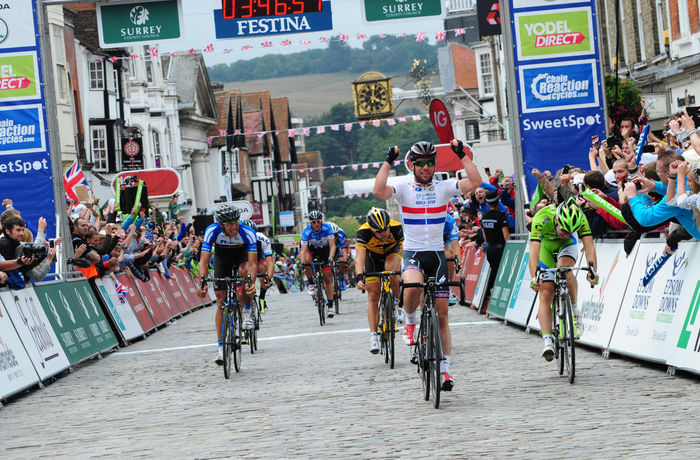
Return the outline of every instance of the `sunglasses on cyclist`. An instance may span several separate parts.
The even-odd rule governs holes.
[[[323,222],[320,220],[313,220],[309,222],[312,224],[315,224]]]
[[[418,167],[424,167],[426,166],[431,167],[435,165],[435,160],[433,159],[429,160],[418,160],[412,163]]]
[[[231,222],[222,222],[221,225],[231,225],[238,224],[238,221],[235,221]]]

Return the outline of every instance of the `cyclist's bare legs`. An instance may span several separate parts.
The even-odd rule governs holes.
[[[554,282],[541,282],[539,290],[539,297],[538,318],[540,325],[542,336],[552,333],[552,315],[551,308],[554,290]]]
[[[435,305],[438,315],[441,339],[443,350],[443,355],[451,356],[451,332],[449,326],[449,319],[448,315],[449,309],[449,302],[448,298],[435,298]]]
[[[569,295],[571,299],[572,305],[576,305],[577,303],[578,284],[575,276],[573,271],[566,274],[567,279],[567,283]],[[575,265],[575,261],[568,257],[564,257],[559,260],[559,266],[567,266],[572,267]]]
[[[411,315],[415,313],[420,303],[422,292],[423,292],[421,288],[404,288],[403,307],[407,315]],[[424,279],[422,271],[415,269],[407,269],[402,274],[402,279],[404,283],[422,283]]]
[[[370,333],[377,332],[379,317],[378,301],[379,301],[381,290],[381,284],[380,280],[375,282],[367,283],[366,288],[369,302],[368,307],[368,320]]]
[[[448,278],[450,281],[454,279],[456,268],[453,258],[454,256],[451,243],[447,242],[444,247],[445,257],[447,261],[448,274]]]
[[[334,290],[332,272],[329,270],[323,272],[323,281],[325,289],[326,295],[326,300],[332,300],[334,295]]]
[[[397,254],[390,254],[387,258],[385,262],[385,271],[400,271],[401,265],[401,257]],[[398,299],[400,291],[399,284],[400,279],[398,275],[392,275],[390,283],[391,284],[391,288],[395,298]]]
[[[239,308],[240,306],[242,312],[243,305],[248,304],[252,302],[251,296],[246,292],[247,284],[244,284],[242,288],[238,292],[237,290],[237,295],[239,303]],[[240,264],[238,271],[240,277],[243,278],[247,277],[248,273],[248,262]]]
[[[226,290],[216,290],[215,292],[217,308],[215,314],[215,321],[217,333],[217,340],[220,341],[222,340],[222,307],[226,297]]]
[[[304,265],[305,263],[303,270],[309,284],[309,286],[313,286],[313,271],[311,266],[305,264],[311,264],[313,257],[309,252],[303,252],[302,255],[302,261]]]

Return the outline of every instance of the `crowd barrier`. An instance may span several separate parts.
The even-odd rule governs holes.
[[[112,274],[96,280],[94,290],[86,279],[57,280],[38,283],[21,290],[0,289],[0,396],[0,401],[34,386],[43,387],[45,382],[66,371],[72,370],[72,366],[139,339],[171,320],[199,307],[207,305],[215,300],[213,290],[209,290],[209,298],[201,299],[196,294],[197,288],[190,272],[181,268],[172,268],[169,280],[156,270],[150,270],[150,281],[144,282],[133,277],[131,273]],[[125,298],[123,302],[117,290],[117,286]]]
[[[578,343],[601,349],[606,357],[612,352],[651,362],[665,364],[671,374],[678,369],[700,374],[700,279],[700,242],[681,242],[678,250],[645,287],[642,281],[647,271],[662,254],[665,246],[665,240],[649,240],[641,239],[629,255],[625,254],[621,240],[596,240],[599,284],[591,289],[583,271],[577,273],[581,330]],[[508,241],[505,247],[493,290],[486,312],[489,316],[525,327],[526,331],[540,331],[537,315],[537,294],[529,288],[531,278],[528,270],[529,244],[524,241]],[[464,253],[463,260],[483,265],[477,283],[485,282],[484,263],[476,257],[478,250]],[[473,275],[478,269],[471,269],[465,264],[461,275],[467,285],[474,284]],[[472,297],[472,308],[482,308],[483,297]],[[582,250],[578,264],[586,265]]]

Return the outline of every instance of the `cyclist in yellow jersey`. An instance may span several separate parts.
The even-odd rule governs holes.
[[[363,273],[383,271],[399,271],[401,267],[401,256],[404,237],[401,223],[390,219],[390,215],[386,210],[378,208],[372,208],[367,215],[367,221],[357,230],[356,255],[356,267],[360,267],[364,272],[357,275],[357,285],[358,289],[367,291],[369,300],[368,309],[368,319],[370,331],[370,352],[376,355],[379,351],[379,340],[377,332],[379,317],[378,303],[381,291],[380,279],[376,277],[364,277]],[[394,274],[391,278],[391,285],[395,300],[399,295],[399,276]]]
[[[552,315],[551,308],[554,290],[554,273],[544,273],[539,282],[535,282],[538,266],[544,269],[566,266],[573,267],[578,259],[578,242],[575,233],[581,238],[587,262],[592,264],[597,273],[597,257],[588,221],[573,197],[566,202],[542,208],[533,218],[530,236],[530,247],[529,268],[532,279],[530,287],[539,292],[539,300],[538,317],[544,342],[543,356],[548,362],[554,359],[554,348],[552,332]],[[578,322],[577,294],[578,286],[574,272],[567,272],[567,283],[575,318]],[[598,282],[589,272],[588,280],[592,288]]]

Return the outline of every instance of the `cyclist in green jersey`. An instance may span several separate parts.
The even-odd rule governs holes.
[[[554,287],[554,273],[543,273],[539,281],[535,283],[538,266],[544,269],[566,266],[574,266],[578,258],[578,239],[573,235],[577,234],[583,244],[586,259],[597,273],[597,259],[592,235],[587,219],[573,197],[557,206],[551,205],[541,209],[533,218],[530,236],[530,247],[529,268],[532,279],[531,286],[534,290],[539,292],[539,302],[538,317],[544,342],[543,357],[550,362],[554,357],[554,349],[552,331],[552,314],[551,309]],[[578,284],[573,272],[567,272],[567,283],[572,303],[575,320],[578,320],[577,295]],[[598,283],[597,277],[589,273],[588,280],[592,288]]]

